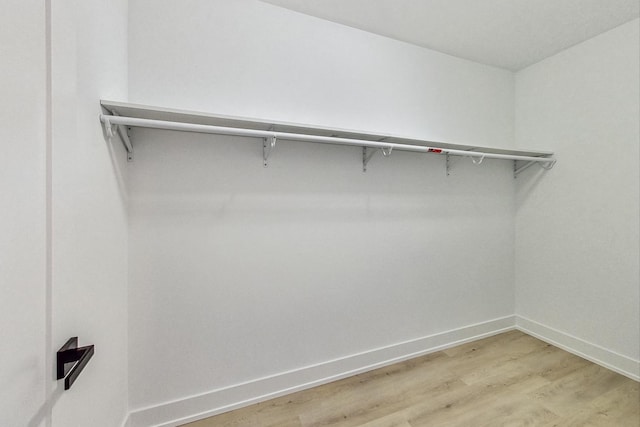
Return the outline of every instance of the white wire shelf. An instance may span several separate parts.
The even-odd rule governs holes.
[[[367,163],[378,150],[386,157],[394,150],[427,153],[446,156],[446,170],[449,175],[449,156],[461,156],[470,157],[474,163],[479,164],[486,158],[514,161],[514,177],[535,163],[549,170],[556,163],[552,152],[542,151],[504,149],[438,142],[406,138],[383,134],[377,134],[347,130],[221,115],[102,100],[101,105],[107,113],[99,116],[108,137],[113,137],[117,131],[126,149],[129,161],[133,160],[133,145],[128,135],[127,128],[139,127],[223,135],[230,135],[261,138],[263,145],[263,164],[267,166],[269,157],[278,140],[359,146],[363,149],[363,171],[366,172]]]

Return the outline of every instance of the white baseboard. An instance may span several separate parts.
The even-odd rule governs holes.
[[[592,343],[588,342],[564,332],[557,330],[521,316],[516,316],[516,329],[583,358],[640,382],[640,361],[628,357],[617,353]]]
[[[246,382],[218,389],[206,393],[131,411],[121,427],[174,427],[252,404],[334,381],[402,361],[514,329],[521,331],[635,380],[640,382],[640,361],[630,358],[550,327],[521,316],[514,315],[464,327],[372,350]]]
[[[325,362],[222,388],[198,395],[132,411],[128,419],[128,427],[174,427],[190,422],[287,394],[317,386],[402,361],[507,331],[515,329],[515,316],[512,315],[408,341],[387,346]]]

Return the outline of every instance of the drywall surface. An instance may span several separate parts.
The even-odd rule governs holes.
[[[52,94],[53,138],[52,199],[53,227],[52,340],[54,353],[69,337],[78,336],[80,345],[95,344],[95,354],[70,390],[62,392],[62,381],[54,383],[57,400],[53,408],[53,427],[112,427],[122,425],[127,413],[127,218],[124,180],[126,157],[120,141],[106,142],[98,117],[100,113],[99,99],[112,97],[125,98],[127,83],[127,1],[110,2],[108,9],[102,1],[92,0],[79,2],[52,2]]]
[[[513,75],[508,71],[482,65],[304,15],[254,0],[194,0],[176,1],[131,0],[130,5],[130,101],[146,104],[360,130],[459,143],[494,146],[513,146]]]
[[[365,175],[361,169],[361,150],[356,148],[280,142],[267,169],[262,167],[261,144],[255,140],[136,130],[136,159],[130,170],[130,365],[132,409],[176,399],[464,326],[513,314],[513,202],[511,164],[495,161],[478,168],[461,160],[452,176],[445,177],[443,159],[395,152],[390,159],[373,158]]]
[[[5,426],[42,426],[46,415],[45,382],[46,351],[45,346],[46,328],[45,321],[46,221],[45,100],[45,11],[43,2],[25,2],[21,0],[11,0],[4,3],[3,12],[0,16],[0,56],[2,63],[0,71],[0,140],[3,144],[0,159],[0,194],[2,199],[0,210],[0,325],[0,339],[2,350],[0,354],[0,425]]]
[[[162,405],[288,372],[513,314],[514,187],[511,162],[487,161],[477,167],[467,159],[457,159],[448,178],[443,157],[394,152],[388,159],[376,154],[363,174],[360,148],[279,141],[266,169],[262,165],[262,141],[251,139],[134,129],[135,161],[129,164],[130,399],[133,412],[158,410],[159,418],[171,419],[171,409]],[[191,1],[182,2],[135,0],[130,3],[130,93],[132,102],[457,141],[506,146],[512,145],[513,81],[509,72],[467,62],[253,1]],[[234,395],[235,403],[256,397],[249,388]]]
[[[623,357],[635,362],[636,370],[640,359],[639,211],[639,21],[635,20],[574,47],[524,70],[516,74],[516,132],[518,146],[550,149],[556,152],[558,163],[554,169],[543,174],[533,167],[518,178],[516,228],[516,313],[520,316],[590,344],[594,350],[605,348],[610,354],[599,359]]]

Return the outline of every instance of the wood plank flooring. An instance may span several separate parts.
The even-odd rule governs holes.
[[[475,427],[516,426],[566,427],[578,426],[640,427],[640,404],[639,383],[541,341],[518,331],[505,333],[404,362],[188,424],[187,427],[289,427],[337,426],[342,427],[372,427],[471,426]]]

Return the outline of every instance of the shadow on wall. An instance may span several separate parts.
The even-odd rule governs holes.
[[[534,168],[538,170],[532,170],[533,168],[522,173],[517,177],[516,192],[516,210],[521,206],[524,201],[528,199],[531,194],[534,194],[534,190],[543,182],[543,178],[554,169],[558,167],[557,162],[551,170],[546,170],[542,167]]]
[[[137,156],[129,172],[131,212],[169,220],[186,215],[203,219],[231,218],[235,220],[289,221],[292,215],[299,221],[317,222],[377,220],[444,219],[495,214],[494,205],[506,207],[504,194],[511,191],[513,183],[511,162],[490,159],[476,166],[463,158],[457,159],[447,177],[444,157],[401,152],[384,159],[380,156],[372,160],[366,173],[362,173],[362,152],[359,148],[329,146],[320,144],[281,142],[267,169],[262,166],[262,145],[254,139],[135,130]]]
[[[32,416],[27,425],[27,427],[41,427],[46,420],[51,418],[51,413],[53,408],[57,402],[60,398],[64,390],[64,386],[63,383],[58,383],[58,386],[49,397],[45,400],[36,413]]]
[[[104,140],[107,145],[107,149],[109,153],[109,156],[118,187],[118,192],[122,206],[127,206],[127,200],[126,175],[122,165],[126,166],[126,162],[120,159],[126,159],[127,154],[120,139],[120,135],[115,135],[111,138],[107,136],[104,126],[100,126]]]

